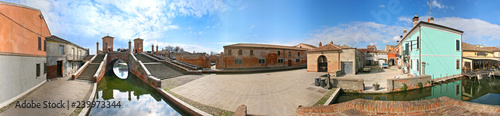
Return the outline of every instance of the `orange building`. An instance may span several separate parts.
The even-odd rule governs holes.
[[[51,34],[47,26],[43,15],[39,9],[38,9],[23,5],[5,2],[0,2],[0,70],[0,94],[0,108],[12,102],[40,85],[46,81],[46,49],[45,44],[46,42],[45,37],[50,36]]]

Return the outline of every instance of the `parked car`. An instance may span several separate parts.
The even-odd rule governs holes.
[[[388,67],[387,63],[383,60],[380,60],[378,61],[380,66],[383,68],[388,68]]]

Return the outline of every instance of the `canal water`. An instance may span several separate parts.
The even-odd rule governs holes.
[[[401,92],[385,94],[371,94],[349,93],[341,93],[334,103],[339,103],[357,99],[379,100],[386,101],[403,101],[422,100],[443,97],[441,96],[446,96],[454,99],[472,102],[484,104],[495,105],[500,105],[500,77],[489,77],[491,78],[479,79],[463,79],[443,84],[437,85],[431,87]]]
[[[123,65],[118,67],[114,67],[113,66],[114,70],[109,70],[100,81],[97,86],[97,89],[94,101],[110,101],[111,105],[114,101],[115,105],[108,108],[105,105],[105,108],[100,107],[96,108],[95,107],[90,110],[89,115],[107,115],[105,116],[112,115],[122,116],[125,115],[134,115],[138,116],[149,115],[162,115],[175,116],[186,115],[186,113],[179,108],[172,105],[173,103],[164,97],[154,89],[134,75],[127,70],[123,70]],[[120,106],[118,108],[117,103],[120,102]],[[121,76],[126,76],[127,77],[118,77]]]

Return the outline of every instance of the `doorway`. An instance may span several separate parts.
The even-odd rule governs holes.
[[[327,65],[328,66],[326,57],[322,55],[323,56],[318,57],[318,62],[317,60],[318,64],[318,72],[327,72],[328,69]]]
[[[57,77],[62,77],[63,75],[62,76],[63,66],[63,61],[57,61],[57,70],[56,74],[57,72]]]

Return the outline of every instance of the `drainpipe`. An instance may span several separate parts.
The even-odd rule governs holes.
[[[422,65],[421,70],[422,74],[420,75],[425,75],[425,62],[422,62]]]

